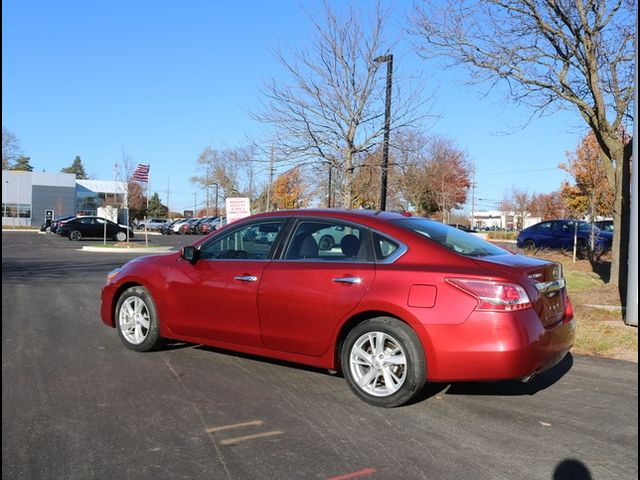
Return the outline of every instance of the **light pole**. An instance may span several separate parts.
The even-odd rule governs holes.
[[[388,163],[389,147],[390,125],[390,115],[391,103],[392,83],[393,61],[393,54],[388,54],[374,59],[375,62],[387,64],[386,89],[385,110],[385,118],[383,144],[383,154],[381,170],[380,210],[382,211],[386,210],[387,185]]]
[[[218,201],[219,185],[218,183],[214,183],[211,185],[215,185],[216,188],[215,193],[215,216],[217,217],[219,212],[218,209]]]

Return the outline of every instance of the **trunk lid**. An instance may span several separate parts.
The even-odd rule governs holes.
[[[501,255],[474,259],[476,263],[484,267],[503,272],[510,276],[527,291],[534,308],[543,325],[549,328],[562,321],[570,314],[571,308],[566,291],[566,287],[561,264],[536,258],[519,255]]]

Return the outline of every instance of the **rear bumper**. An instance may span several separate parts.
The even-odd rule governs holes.
[[[517,312],[474,312],[463,325],[429,325],[427,331],[434,349],[431,359],[427,358],[429,381],[490,381],[512,379],[525,379],[550,368],[560,362],[569,351],[573,344],[575,336],[575,322],[571,316],[548,330],[544,327],[533,309]]]

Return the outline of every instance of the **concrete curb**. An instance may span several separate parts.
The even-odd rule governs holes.
[[[92,246],[84,246],[79,250],[88,252],[111,253],[171,253],[175,252],[174,247],[168,247],[134,248],[103,247]]]
[[[14,232],[21,233],[47,233],[45,232],[41,232],[40,230],[36,229],[6,229],[2,228],[2,233]]]

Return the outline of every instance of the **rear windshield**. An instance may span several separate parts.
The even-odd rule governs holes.
[[[407,229],[415,232],[437,243],[450,250],[463,255],[476,257],[494,255],[500,255],[509,254],[510,252],[494,245],[473,234],[462,231],[456,228],[450,227],[441,223],[421,218],[407,218],[393,221],[393,223]]]

